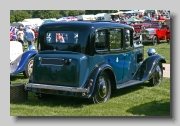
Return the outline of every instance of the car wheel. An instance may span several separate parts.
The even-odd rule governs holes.
[[[156,63],[155,70],[152,77],[149,81],[151,86],[156,86],[161,84],[163,79],[163,73],[162,64],[160,61],[157,65]]]
[[[33,63],[34,59],[34,57],[31,57],[28,61],[25,71],[23,71],[23,74],[25,78],[29,78],[32,72]]]
[[[157,38],[155,35],[153,38],[153,42],[152,43],[153,45],[157,45],[157,41],[158,43]]]
[[[97,104],[95,103],[100,103],[108,101],[110,97],[111,93],[111,85],[108,75],[104,72],[101,74],[100,75],[96,83],[95,90],[93,98],[92,97],[93,103]]]

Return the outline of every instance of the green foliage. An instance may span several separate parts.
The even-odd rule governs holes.
[[[85,10],[86,14],[91,14],[104,13],[114,13],[118,11],[116,10],[86,10],[86,12]]]
[[[16,22],[20,21],[24,21],[22,20],[33,17],[25,11],[19,11],[14,14],[15,20]]]
[[[55,10],[37,10],[33,12],[33,16],[31,17],[35,18],[39,18],[43,19],[50,18],[55,18],[59,17],[59,11]]]
[[[118,11],[116,10],[10,10],[10,22],[13,23],[11,22],[16,22],[21,21],[27,18],[39,18],[44,19],[53,18],[57,18],[69,16],[76,16],[85,14],[89,14],[106,13],[113,13]]]
[[[15,21],[15,16],[12,14],[10,14],[10,23],[16,22]]]
[[[78,11],[74,10],[69,10],[68,15],[70,16],[74,16],[79,15]]]

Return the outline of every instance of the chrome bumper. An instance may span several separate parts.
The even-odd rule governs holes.
[[[27,90],[27,88],[33,88],[44,89],[55,90],[62,91],[77,92],[85,92],[83,93],[88,92],[89,92],[89,88],[80,88],[72,87],[58,86],[52,85],[42,84],[28,83],[25,85],[25,90]]]

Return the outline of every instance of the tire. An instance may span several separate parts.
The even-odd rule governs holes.
[[[111,85],[108,75],[104,72],[101,74],[100,75],[97,81],[96,80],[96,84],[93,97],[92,96],[92,100],[94,104],[106,102],[109,100],[111,93]]]
[[[23,71],[23,74],[25,78],[29,78],[32,72],[32,69],[34,58],[35,57],[31,57],[28,61],[25,71]]]
[[[158,41],[156,36],[153,37],[153,42],[152,43],[153,45],[157,45]]]
[[[162,64],[160,61],[157,65],[156,63],[155,70],[151,79],[149,80],[150,86],[157,86],[161,84],[163,79],[163,71]]]

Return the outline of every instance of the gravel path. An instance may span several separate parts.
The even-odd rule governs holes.
[[[163,72],[163,77],[167,77],[170,78],[170,64],[163,64],[163,67],[165,67],[165,70]]]

